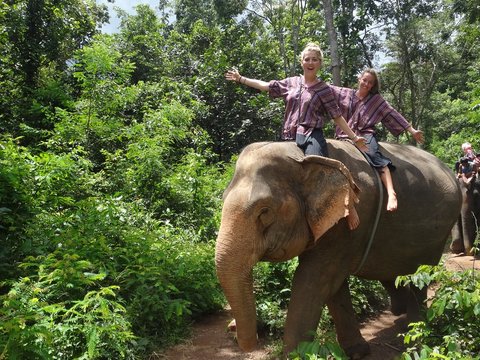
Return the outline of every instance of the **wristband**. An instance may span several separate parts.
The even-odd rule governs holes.
[[[352,139],[352,140],[355,144],[359,139],[359,138],[356,134]]]

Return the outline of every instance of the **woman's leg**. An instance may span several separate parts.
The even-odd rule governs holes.
[[[388,166],[386,166],[379,170],[381,179],[387,191],[388,196],[387,207],[387,211],[396,211],[398,206],[396,194],[393,185],[393,183],[390,170],[389,170]]]

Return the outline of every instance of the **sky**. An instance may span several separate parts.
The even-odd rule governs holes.
[[[157,9],[159,2],[158,0],[115,0],[115,3],[110,3],[105,0],[95,0],[100,4],[106,4],[108,8],[110,17],[110,22],[104,25],[101,29],[103,33],[113,33],[117,31],[119,24],[119,20],[113,7],[118,7],[128,12],[129,13],[133,14],[135,6],[141,4],[145,4],[149,5],[153,9]],[[387,61],[391,61],[391,59],[386,57],[385,53],[377,52],[378,59],[375,59],[374,62],[377,67],[381,65]]]
[[[134,13],[134,7],[140,4],[145,4],[150,6],[151,8],[155,9],[158,7],[159,1],[157,0],[116,0],[113,4],[108,2],[105,0],[96,0],[98,4],[106,4],[108,8],[110,17],[110,23],[104,25],[101,29],[103,33],[112,33],[118,30],[119,23],[119,19],[117,18],[115,10],[112,8],[118,7],[125,11],[129,13]]]

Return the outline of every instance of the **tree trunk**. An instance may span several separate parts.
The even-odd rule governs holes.
[[[334,27],[333,18],[333,13],[332,4],[331,0],[323,0],[324,9],[326,26],[328,34],[329,40],[330,51],[332,72],[332,79],[334,85],[341,86],[341,65],[338,53],[338,46],[337,35]]]

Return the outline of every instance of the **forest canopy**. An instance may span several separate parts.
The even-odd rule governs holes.
[[[100,30],[110,17],[106,5],[90,0],[7,0],[0,3],[0,288],[3,306],[0,312],[0,358],[13,354],[20,358],[132,358],[168,343],[186,331],[190,319],[223,306],[224,301],[214,273],[214,243],[219,223],[222,193],[231,176],[234,160],[244,146],[254,141],[278,140],[284,105],[256,91],[224,80],[225,70],[235,67],[247,76],[264,80],[279,79],[301,72],[298,56],[304,45],[312,40],[323,47],[326,58],[319,77],[353,88],[363,67],[376,67],[380,74],[383,96],[415,126],[425,132],[424,148],[452,166],[461,154],[461,143],[468,141],[480,151],[480,7],[476,0],[411,0],[389,1],[355,0],[293,1],[159,0],[157,8],[139,4],[133,13],[117,10],[121,21],[117,32],[107,35]],[[380,129],[380,139],[413,144],[407,134],[395,139]],[[326,28],[330,13],[333,29]],[[326,137],[333,135],[331,123]]]

